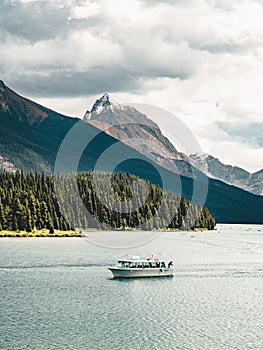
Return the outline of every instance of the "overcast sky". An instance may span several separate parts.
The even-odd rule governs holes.
[[[29,98],[65,114],[81,117],[94,100],[105,92],[111,92],[121,102],[149,103],[164,108],[179,117],[192,131],[200,143],[202,150],[220,158],[223,162],[240,166],[250,171],[263,169],[263,0],[99,0],[95,1],[69,0],[22,0],[0,0],[0,78],[10,87]]]

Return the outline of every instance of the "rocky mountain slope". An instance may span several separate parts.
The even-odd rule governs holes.
[[[93,125],[140,152],[161,166],[172,171],[191,178],[193,176],[193,172],[186,154],[177,151],[170,141],[163,135],[158,125],[151,120],[145,115],[141,113],[133,107],[127,105],[119,104],[113,97],[106,93],[99,99],[95,102],[91,110],[86,112],[83,118],[83,120]]]
[[[219,159],[207,154],[195,154],[189,156],[191,163],[197,168],[208,176],[238,187],[255,194],[262,195],[263,193],[263,170],[254,173],[250,173],[241,168],[234,166],[223,164]]]
[[[62,140],[66,133],[74,124],[78,118],[68,118],[19,95],[4,84],[3,81],[0,81],[0,153],[1,157],[11,163],[13,168],[21,168],[27,171],[31,169],[41,171],[50,172],[55,160],[56,153]]]

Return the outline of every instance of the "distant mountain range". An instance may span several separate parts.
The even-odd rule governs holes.
[[[241,168],[235,166],[227,165],[223,164],[219,159],[207,154],[195,154],[189,156],[190,162],[197,168],[208,176],[222,181],[231,185],[233,185],[255,194],[262,195],[263,193],[263,170],[254,173],[250,173]]]
[[[165,180],[166,189],[175,193],[181,192],[191,200],[193,192],[193,185],[201,193],[208,179],[208,192],[205,204],[214,215],[217,221],[221,222],[244,223],[263,223],[263,197],[254,195],[243,190],[214,179],[209,179],[198,170],[195,184],[192,177],[193,173],[193,167],[187,156],[177,151],[174,147],[162,134],[158,126],[132,107],[122,106],[115,102],[107,95],[96,101],[92,109],[85,114],[84,121],[76,118],[63,115],[27,99],[17,94],[0,81],[0,164],[3,168],[9,165],[10,169],[21,168],[26,172],[30,169],[52,173],[60,146],[68,132],[78,125],[76,138],[90,141],[81,156],[77,171],[93,170],[100,156],[104,153],[104,162],[100,164],[99,170],[111,170],[113,164],[118,164],[116,171],[128,172],[162,186]],[[71,166],[75,153],[74,145],[68,144],[68,152],[64,154],[65,173],[74,171]],[[117,152],[104,152],[116,143],[120,140]],[[146,140],[146,146],[136,142],[131,144],[130,139]],[[117,123],[116,127],[105,130],[105,125],[111,126]],[[119,159],[124,155],[127,160],[119,164]],[[177,169],[180,175],[176,174]]]

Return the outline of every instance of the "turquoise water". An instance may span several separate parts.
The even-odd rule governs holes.
[[[131,249],[110,249],[97,246],[84,239],[74,238],[0,239],[0,349],[48,349],[128,349],[201,349],[239,349],[263,349],[263,226],[219,225],[218,230],[214,232],[191,234],[182,232],[162,234],[153,241]],[[149,255],[154,254],[173,260],[175,264],[175,278],[124,280],[113,280],[106,266],[114,264],[117,258],[133,255]],[[149,233],[133,233],[99,233],[90,233],[88,239],[107,245],[112,241],[114,246],[130,246],[132,242],[143,242],[149,240]]]

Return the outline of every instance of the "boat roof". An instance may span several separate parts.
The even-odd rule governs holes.
[[[158,257],[142,258],[138,257],[140,256],[133,256],[132,258],[128,259],[118,259],[118,262],[165,262],[164,260],[160,259]]]

